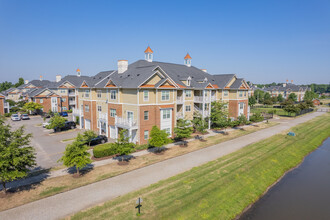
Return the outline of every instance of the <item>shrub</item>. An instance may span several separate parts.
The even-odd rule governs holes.
[[[118,146],[114,143],[110,143],[108,144],[98,145],[93,148],[93,154],[95,158],[99,158],[109,156],[114,155],[118,153]]]
[[[241,114],[243,115],[240,115],[237,119],[239,123],[239,125],[245,125],[247,123],[247,119],[246,119],[245,115]]]
[[[271,109],[273,110],[269,110],[268,113],[269,114],[276,114],[276,109]]]
[[[68,110],[67,109],[67,113],[72,113],[72,109]]]
[[[168,139],[168,135],[165,130],[160,130],[157,126],[153,126],[151,132],[150,136],[149,143],[151,146],[160,148],[167,144],[171,142],[169,138]]]
[[[4,116],[7,117],[11,117],[12,113],[5,113]]]
[[[148,149],[150,147],[149,144],[144,144],[140,145],[136,145],[135,148],[137,150],[141,150]]]
[[[250,121],[255,122],[260,122],[264,120],[264,117],[260,114],[262,113],[258,112],[254,114],[250,117]]]
[[[76,116],[75,118],[75,122],[78,126],[80,122],[79,116]]]
[[[236,120],[232,121],[230,123],[231,128],[232,127],[236,127],[240,125],[240,121]]]

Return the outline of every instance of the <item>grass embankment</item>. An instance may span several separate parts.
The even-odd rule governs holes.
[[[304,157],[319,146],[326,137],[330,136],[330,114],[327,114],[295,127],[289,130],[296,133],[296,137],[288,136],[285,133],[277,135],[246,147],[236,152],[186,172],[140,190],[125,195],[117,198],[104,204],[76,214],[71,219],[137,219],[135,207],[135,202],[138,197],[143,197],[142,215],[138,218],[147,219],[233,219],[238,215],[250,204],[256,201],[265,191],[269,186],[275,182],[287,171],[301,163]]]
[[[268,113],[270,111],[277,111],[273,114],[280,116],[293,116],[296,115],[292,113],[291,115],[290,115],[285,111],[281,108],[274,108],[268,107],[262,108],[262,107],[260,108],[251,108],[251,113],[258,113],[256,112],[264,113]]]
[[[19,189],[18,192],[13,193],[9,193],[9,195],[3,198],[0,197],[0,211],[15,207],[27,203],[60,193],[63,192],[102,180],[133,170],[158,162],[194,151],[203,148],[248,134],[252,133],[259,130],[276,125],[277,123],[272,122],[268,123],[262,123],[255,126],[250,126],[242,130],[238,129],[233,131],[230,131],[228,135],[221,134],[207,138],[206,137],[207,142],[193,141],[189,143],[188,147],[182,148],[178,146],[175,146],[169,149],[162,155],[156,155],[151,153],[143,156],[137,157],[134,159],[130,160],[129,164],[125,166],[121,166],[116,163],[113,163],[95,168],[81,177],[79,178],[73,178],[72,175],[67,175],[44,180],[39,184],[35,184],[27,189]]]

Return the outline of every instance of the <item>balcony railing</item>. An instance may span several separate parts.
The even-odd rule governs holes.
[[[202,102],[204,101],[206,103],[210,102],[210,97],[209,96],[205,96],[203,99],[203,96],[194,96],[194,102],[204,103]]]
[[[115,119],[115,125],[119,127],[130,128],[136,127],[137,126],[137,122],[136,120],[128,119],[116,116]]]
[[[216,101],[216,96],[211,96],[211,101],[213,101],[211,102]]]
[[[177,103],[183,103],[183,96],[177,96]]]
[[[194,108],[194,110],[200,114],[201,115],[205,117],[208,117],[209,115],[209,111],[208,110],[204,110],[204,114],[203,115],[203,110],[198,107],[195,105]]]
[[[75,105],[77,103],[73,100],[74,101],[69,100],[69,105]]]
[[[7,102],[4,103],[4,108],[8,108],[9,110],[9,103]]]
[[[105,113],[99,112],[99,119],[102,120],[107,121],[108,115],[109,114]]]
[[[71,96],[75,96],[76,95],[75,92],[69,92],[68,95]]]
[[[79,109],[74,108],[72,112],[73,114],[74,115],[78,115],[76,116],[81,115],[83,116],[83,111]]]
[[[176,115],[177,119],[183,119],[184,117],[183,112],[177,112]]]

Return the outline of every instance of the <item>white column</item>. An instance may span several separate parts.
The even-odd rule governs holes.
[[[205,104],[205,90],[203,90],[202,94],[203,92],[203,96],[202,109],[202,117],[204,120],[204,116]]]

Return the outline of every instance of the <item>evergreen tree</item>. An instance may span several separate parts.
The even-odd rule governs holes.
[[[285,100],[284,99],[282,95],[283,94],[279,94],[277,97],[278,102],[281,103]]]
[[[36,165],[35,158],[34,148],[29,145],[32,134],[25,134],[23,126],[14,131],[10,131],[11,127],[4,123],[4,119],[0,116],[0,181],[2,184],[4,190],[6,194],[6,183],[13,181],[20,178],[26,177],[30,168]]]
[[[288,99],[290,99],[295,102],[296,100],[297,102],[297,95],[294,93],[290,93],[290,96],[289,94]]]
[[[206,123],[206,119],[203,119],[201,114],[197,112],[194,112],[194,114],[192,122],[194,129],[202,133],[205,133],[208,126],[207,121]]]
[[[160,148],[169,143],[170,143],[170,138],[169,140],[168,135],[165,130],[160,130],[157,126],[153,126],[151,131],[150,134],[149,145],[155,147]]]
[[[23,78],[21,77],[20,76],[19,80],[15,85],[16,88],[19,87],[19,86],[24,84],[25,83]]]
[[[133,152],[135,144],[129,142],[130,136],[128,134],[128,130],[126,129],[121,129],[119,132],[119,137],[116,142],[117,147],[119,155],[127,155]]]
[[[251,96],[250,98],[249,96],[248,102],[250,106],[254,106],[256,104],[256,100],[255,96]]]
[[[80,134],[79,133],[76,139],[73,143],[67,145],[64,154],[59,161],[64,163],[63,164],[67,167],[75,167],[78,175],[80,174],[80,170],[85,167],[86,167],[86,165],[91,163],[92,161],[90,158],[90,154],[88,151],[89,148],[86,144],[85,146],[84,137]]]
[[[189,138],[193,131],[193,129],[191,125],[190,121],[183,119],[179,119],[175,128],[174,127],[174,132],[176,136],[177,139],[181,140],[185,138]]]
[[[227,123],[223,123],[228,121],[228,111],[225,103],[219,102],[212,102],[211,114],[211,118],[212,126],[218,128],[223,128],[223,124],[224,125]]]

